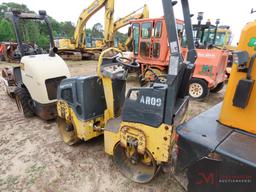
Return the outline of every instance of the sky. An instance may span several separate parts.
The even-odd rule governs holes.
[[[196,21],[196,17],[198,12],[204,12],[204,22],[209,18],[213,24],[218,17],[221,21],[220,25],[230,25],[233,32],[233,44],[235,44],[239,41],[240,33],[244,25],[248,22],[256,19],[256,13],[252,14],[250,13],[252,8],[256,9],[256,0],[245,0],[241,1],[229,0],[189,0],[190,6],[190,10],[194,15],[193,20],[194,24]],[[70,21],[76,24],[78,18],[83,9],[89,6],[94,0],[49,0],[0,0],[0,3],[7,2],[13,2],[26,4],[28,8],[37,12],[39,10],[46,10],[47,14],[59,21]],[[146,4],[149,6],[150,16],[151,18],[163,16],[162,5],[162,0],[115,0],[115,14],[114,18],[117,19],[122,17],[130,13]],[[104,10],[102,9],[90,19],[87,25],[89,27],[98,22],[103,23],[104,14]],[[175,11],[176,17],[182,19],[181,3],[179,2],[175,7]],[[125,28],[120,31],[125,32],[128,30]]]

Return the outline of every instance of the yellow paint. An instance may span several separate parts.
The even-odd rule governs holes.
[[[105,96],[107,107],[107,108],[104,113],[105,120],[104,118],[105,123],[110,119],[114,118],[114,98],[113,93],[112,80],[108,77],[104,77],[101,73],[101,64],[102,66],[104,56],[106,53],[113,52],[113,51],[119,53],[123,56],[123,52],[118,49],[114,48],[109,48],[102,52],[99,58],[97,70],[97,73],[98,77],[102,79]]]
[[[149,9],[147,5],[145,4],[143,8],[141,13],[138,13],[139,10],[140,10],[142,9],[137,10],[127,15],[122,18],[121,18],[116,21],[115,21],[114,25],[114,29],[113,30],[114,34],[121,28],[131,23],[130,22],[130,21],[140,19],[149,18]]]
[[[109,119],[114,118],[114,101],[113,90],[112,83],[111,79],[107,78],[108,77],[103,77],[102,79],[104,91],[106,100],[107,108],[104,113],[105,113],[107,118],[105,118],[105,122],[107,122]]]
[[[171,146],[172,136],[172,127],[162,123],[161,127],[155,128],[142,124],[138,123],[122,122],[119,131],[116,133],[106,130],[105,129],[104,136],[105,152],[110,155],[113,155],[114,148],[119,141],[121,141],[122,146],[126,146],[127,142],[127,137],[130,136],[137,139],[141,145],[139,145],[138,150],[139,152],[143,153],[144,150],[147,149],[149,150],[154,158],[158,163],[163,162],[168,162],[169,158],[169,154]]]
[[[25,66],[24,63],[20,63],[20,69],[24,71],[25,70]]]
[[[59,101],[58,100],[57,105],[58,116],[64,119],[66,119],[65,120],[67,124],[71,124],[73,125],[78,138],[83,140],[86,141],[87,141],[100,135],[104,133],[101,131],[96,131],[94,128],[94,124],[97,122],[99,122],[99,126],[102,127],[104,127],[104,117],[95,118],[95,119],[87,121],[83,121],[78,119],[72,108],[70,108],[68,104],[64,101]]]
[[[104,116],[96,118],[93,119],[88,121],[79,120],[72,108],[64,101],[60,100],[57,102],[57,106],[58,116],[64,119],[66,119],[65,120],[67,124],[71,124],[74,126],[76,134],[79,139],[83,139],[85,141],[89,140],[102,134],[103,132],[95,129],[94,126],[96,122],[99,127],[103,128],[108,120],[112,118],[114,118],[114,105],[112,81],[109,77],[106,77],[102,76],[100,69],[103,61],[104,55],[109,52],[114,51],[115,51],[122,54],[123,53],[119,50],[114,48],[109,48],[101,53],[98,64],[97,75],[102,79],[105,97],[107,105],[107,109],[104,112]]]
[[[236,89],[236,87],[240,79],[246,79],[246,73],[237,71],[237,65],[234,63],[231,73],[224,100],[220,117],[220,122],[228,126],[229,126],[247,131],[256,134],[256,102],[255,104],[256,98],[256,83],[254,85],[248,105],[245,109],[238,108],[233,106],[233,99]],[[248,44],[251,38],[256,38],[256,21],[247,24],[242,31],[240,39],[237,50],[247,51],[251,57],[256,51],[253,47],[249,47]],[[255,62],[252,71],[252,79],[256,81],[256,64]],[[248,62],[247,66],[250,64]]]
[[[101,73],[101,67],[103,60],[105,54],[106,56],[106,53],[111,52],[116,52],[121,54],[122,57],[123,55],[122,51],[116,48],[109,48],[107,49],[101,53],[101,54],[98,61],[97,72],[98,77],[102,78],[103,77]]]

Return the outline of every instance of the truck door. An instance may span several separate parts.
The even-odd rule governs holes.
[[[152,30],[153,26],[153,22],[149,21],[148,21],[141,24],[141,31],[140,46],[139,55],[143,58],[147,59],[151,58],[151,47],[152,49],[151,42]]]
[[[140,56],[146,59],[155,60],[159,60],[160,55],[161,51],[160,49],[161,47],[162,27],[162,21],[148,21],[141,24],[141,31],[140,50]]]
[[[133,52],[135,57],[137,57],[139,52],[139,48],[140,34],[140,24],[138,23],[134,23],[132,26],[133,40],[133,44],[132,42],[133,48]]]
[[[161,54],[160,55],[161,51],[161,45],[162,29],[163,28],[162,25],[163,25],[162,21],[155,21],[154,24],[154,29],[151,40],[151,50],[150,54],[151,59],[155,59],[158,60]]]

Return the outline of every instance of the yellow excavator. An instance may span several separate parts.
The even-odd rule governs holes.
[[[96,53],[100,53],[101,49],[97,48],[86,48],[86,35],[85,30],[86,24],[91,17],[102,8],[105,7],[104,28],[104,43],[106,44],[111,43],[107,40],[111,39],[111,34],[113,34],[113,24],[114,4],[114,0],[94,0],[92,4],[88,7],[82,11],[80,15],[76,25],[73,39],[61,39],[55,40],[55,43],[59,50],[59,55],[63,58],[69,60],[81,60],[83,56],[84,57],[89,58],[94,57],[95,52]]]
[[[141,18],[148,17],[148,7],[145,5],[142,13],[138,13],[139,10],[135,11],[128,15],[114,22],[113,15],[114,17],[114,10],[115,0],[95,0],[88,8],[84,9],[80,15],[76,25],[73,39],[58,39],[54,41],[59,50],[59,55],[63,58],[69,60],[82,60],[82,58],[93,59],[97,58],[103,49],[114,46],[114,38],[116,33],[118,29],[127,25],[130,18]],[[96,41],[96,47],[86,47],[86,34],[85,30],[88,20],[103,7],[105,7],[104,26],[104,36],[102,40],[101,39]]]
[[[237,48],[233,54],[233,63],[231,72],[225,95],[223,102],[218,104],[212,108],[185,123],[177,128],[177,144],[175,148],[177,158],[175,161],[177,171],[178,170],[188,169],[187,173],[189,182],[188,187],[188,191],[202,191],[206,192],[227,191],[237,192],[246,191],[255,191],[256,187],[256,155],[255,151],[256,145],[256,87],[255,83],[256,77],[256,20],[246,24],[242,31],[239,43]]]
[[[123,17],[121,18],[120,18],[114,22],[113,33],[110,37],[109,42],[111,42],[111,44],[107,47],[113,47],[117,48],[122,51],[127,51],[126,47],[124,46],[123,42],[120,42],[119,39],[116,39],[116,34],[118,30],[130,24],[130,21],[133,20],[141,19],[145,18],[149,18],[149,10],[147,5],[145,4],[144,6]],[[101,47],[106,47],[104,44],[104,39],[98,39],[96,43],[96,47],[100,48]],[[125,43],[126,45],[128,40],[129,42],[130,40],[129,36]],[[114,41],[114,45],[113,43]],[[142,12],[139,12],[140,11]]]

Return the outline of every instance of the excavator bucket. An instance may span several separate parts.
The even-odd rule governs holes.
[[[130,179],[135,182],[140,183],[147,183],[151,181],[157,173],[158,167],[151,154],[147,151],[146,150],[144,155],[140,154],[135,151],[131,150],[131,148],[124,148],[119,144],[115,147],[113,159],[116,166],[124,176]]]

